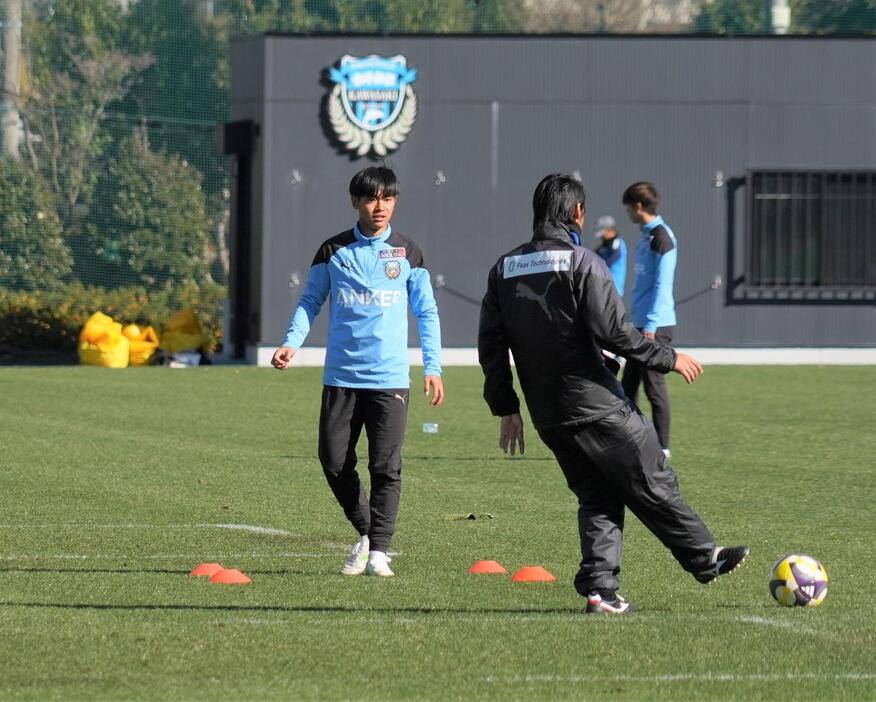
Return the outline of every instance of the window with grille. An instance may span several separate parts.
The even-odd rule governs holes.
[[[770,300],[814,300],[864,302],[876,300],[876,171],[754,171],[749,173],[745,183],[748,194],[747,231],[745,246],[744,298]]]

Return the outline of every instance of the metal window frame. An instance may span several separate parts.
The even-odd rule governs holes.
[[[749,169],[744,177],[730,179],[727,184],[728,228],[728,304],[752,303],[765,304],[876,304],[876,267],[868,263],[874,260],[875,235],[868,235],[867,222],[876,227],[876,171],[865,169]],[[772,212],[756,195],[772,193],[777,200],[783,191],[787,191],[790,203],[785,214],[778,205]],[[746,189],[741,240],[735,224],[736,193],[741,186]],[[835,248],[836,239],[819,233],[826,232],[847,232],[848,237],[844,247]],[[837,209],[838,199],[861,199],[861,207]],[[799,208],[794,202],[802,197],[806,201],[804,223],[798,222]],[[813,270],[812,247],[816,237],[818,241],[817,271]],[[736,269],[737,249],[742,253],[742,270]],[[770,236],[767,232],[767,221],[774,220]],[[812,284],[810,274],[814,274],[819,280]],[[814,223],[817,218],[821,222],[817,228]]]

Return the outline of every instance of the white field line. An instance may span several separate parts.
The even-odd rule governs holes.
[[[115,529],[195,529],[208,528],[234,530],[267,535],[297,537],[301,535],[276,528],[245,524],[223,523],[157,524],[140,523],[106,524],[72,523],[43,523],[39,524],[0,524],[0,530],[53,529],[76,529],[80,530]],[[155,560],[205,558],[205,554],[152,554],[148,555],[104,554],[81,554],[58,553],[54,554],[34,554],[0,555],[0,561],[77,560]],[[212,554],[211,558],[242,558],[259,559],[282,558],[311,558],[336,557],[336,553],[322,552],[294,552],[284,551],[273,554],[256,552],[246,553]],[[348,551],[351,545],[331,542],[326,542],[322,545],[333,551]],[[390,551],[388,555],[392,557],[403,555],[402,552]]]
[[[345,616],[355,614],[358,622],[371,622],[392,625],[434,627],[433,613],[447,618],[446,625],[454,625],[472,622],[481,623],[486,621],[509,622],[581,622],[583,614],[579,611],[555,611],[547,610],[536,613],[529,611],[515,612],[511,610],[498,612],[494,611],[484,611],[446,610],[438,605],[432,612],[426,604],[422,612],[401,613],[395,617],[383,613],[377,614],[367,609],[358,610],[352,609],[339,612]],[[257,626],[300,625],[303,617],[317,625],[325,621],[322,617],[314,617],[312,611],[303,611],[294,614],[294,618],[281,618],[273,619],[245,617],[222,619],[224,624]],[[728,622],[738,621],[738,617],[731,616],[688,614],[679,614],[673,619],[690,620],[708,620],[713,622],[717,619]],[[838,638],[831,633],[813,629],[805,631],[808,634]],[[529,676],[534,681],[538,676]],[[497,679],[493,682],[505,682]]]
[[[548,617],[551,621],[564,620],[580,620],[582,615],[578,613],[567,613],[545,612],[542,617],[527,614],[478,612],[441,612],[440,614],[449,618],[451,624],[468,623],[482,623],[486,621],[509,622],[544,622]],[[375,624],[385,628],[388,624],[407,627],[425,627],[432,631],[434,623],[428,611],[403,617],[387,618],[386,614],[376,614],[369,610],[356,610],[351,608],[329,613],[348,618],[354,614],[356,624]],[[247,618],[231,618],[212,621],[214,624],[250,626],[301,626],[303,622],[317,627],[325,625],[325,615],[317,616],[311,611],[303,611],[294,614],[294,619],[279,618],[275,620]]]
[[[35,561],[68,560],[79,561],[100,560],[117,561],[124,560],[137,561],[150,560],[154,561],[180,559],[235,559],[244,558],[248,559],[311,558],[337,558],[337,554],[333,552],[301,552],[283,551],[275,553],[263,553],[254,551],[241,553],[181,554],[139,554],[135,555],[125,554],[73,554],[67,553],[45,554],[26,554],[0,555],[0,561]],[[403,552],[389,551],[389,557],[404,556]],[[328,547],[337,550],[338,546],[327,544]],[[350,549],[347,545],[344,549]]]
[[[218,528],[244,531],[261,534],[280,536],[292,536],[291,532],[274,528],[243,524],[197,524],[193,527],[200,528]]]
[[[764,617],[748,615],[736,616],[736,620],[741,622],[783,628],[803,633],[817,633],[811,627],[803,626],[790,622],[775,620]]]
[[[864,681],[876,678],[876,674],[855,672],[828,674],[827,673],[798,673],[754,674],[720,673],[706,673],[702,674],[686,673],[662,674],[647,676],[639,676],[622,674],[616,675],[567,675],[533,674],[510,676],[486,676],[482,679],[488,684],[534,684],[621,682],[658,683],[665,682],[741,682],[750,681],[755,682],[813,680],[831,680]]]
[[[236,530],[269,535],[284,536],[296,536],[290,532],[280,529],[255,525],[226,523],[161,524],[139,524],[135,523],[119,524],[57,523],[55,524],[0,524],[0,529],[19,529],[23,530],[30,529],[159,529],[179,529],[214,528]]]
[[[206,555],[202,553],[194,554],[160,554],[140,555],[112,554],[29,554],[7,555],[0,556],[0,560],[5,561],[23,560],[27,561],[54,560],[111,560],[115,561],[124,560],[138,561],[145,560],[198,559],[212,558],[217,559],[245,558],[252,559],[293,558],[337,558],[336,554],[326,553],[282,552],[270,554],[254,552],[250,553],[215,553]]]

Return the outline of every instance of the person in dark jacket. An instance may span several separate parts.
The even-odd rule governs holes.
[[[682,499],[673,470],[664,456],[653,426],[628,399],[615,375],[605,367],[602,348],[662,372],[676,371],[691,384],[703,370],[695,359],[645,337],[628,319],[608,268],[599,256],[580,245],[586,198],[582,184],[569,175],[551,174],[540,182],[533,196],[533,239],[502,256],[491,270],[481,310],[478,342],[479,360],[485,376],[484,397],[493,415],[500,417],[499,447],[506,452],[525,451],[524,431],[508,353],[512,353],[521,387],[536,431],[556,457],[571,490],[577,497],[582,559],[574,583],[577,592],[587,600],[586,613],[626,613],[633,608],[618,592],[625,506],[639,518],[672,553],[681,566],[703,584],[738,567],[749,552],[746,546],[719,548],[703,521]]]

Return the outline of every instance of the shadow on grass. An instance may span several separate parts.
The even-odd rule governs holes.
[[[552,457],[506,456],[473,457],[422,455],[412,455],[404,454],[403,459],[406,461],[438,461],[471,462],[508,461],[553,462],[556,460]],[[319,460],[315,455],[281,455],[276,458],[283,459],[306,460]]]
[[[42,573],[61,574],[65,573],[88,574],[132,574],[136,575],[149,574],[156,574],[189,575],[189,570],[163,569],[102,568],[44,568],[22,567],[0,567],[0,573],[14,572],[21,573]],[[246,569],[247,574],[260,575],[273,575],[322,576],[330,574],[334,575],[335,571],[313,572],[286,569],[274,570],[254,570]]]
[[[109,568],[100,569],[98,568],[53,568],[31,567],[0,567],[0,573],[12,572],[23,573],[46,573],[59,574],[63,573],[110,574],[168,574],[187,575],[189,571],[185,570],[161,569],[145,569]]]
[[[271,605],[200,605],[178,604],[130,604],[0,601],[0,607],[10,607],[40,609],[57,609],[119,611],[218,611],[241,612],[316,613],[360,613],[437,615],[444,614],[497,614],[528,615],[583,614],[583,608],[458,608],[436,607],[400,607],[364,608],[337,606],[293,606]]]

